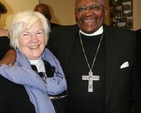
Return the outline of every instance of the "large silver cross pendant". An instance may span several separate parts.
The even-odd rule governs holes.
[[[100,76],[93,75],[93,72],[90,70],[87,77],[87,75],[82,75],[82,80],[88,80],[88,92],[93,92],[93,81],[99,81],[100,80]]]

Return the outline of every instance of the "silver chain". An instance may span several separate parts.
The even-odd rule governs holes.
[[[91,67],[90,66],[89,61],[88,63],[88,59],[86,55],[86,54],[83,43],[81,38],[81,34],[79,30],[79,36],[81,45],[84,55],[86,61],[89,69],[91,70],[89,71],[92,71],[96,58],[101,44],[103,36],[103,32],[102,34],[97,48],[96,53],[93,60]]]

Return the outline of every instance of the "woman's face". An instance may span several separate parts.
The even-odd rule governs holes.
[[[27,24],[24,24],[22,30],[19,40],[19,49],[28,59],[35,60],[39,58],[44,50],[45,46],[45,38],[44,31],[42,25],[40,21],[37,21],[37,22],[33,24],[30,28],[26,30],[27,26]]]

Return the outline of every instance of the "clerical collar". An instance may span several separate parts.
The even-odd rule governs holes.
[[[103,33],[103,26],[101,26],[97,31],[91,34],[84,33],[81,29],[80,32],[80,33],[86,36],[94,36],[99,35]]]
[[[36,60],[32,60],[28,59],[31,65],[35,65],[37,68],[38,72],[46,72],[45,69],[44,63],[42,59],[41,60],[41,56],[40,58]]]

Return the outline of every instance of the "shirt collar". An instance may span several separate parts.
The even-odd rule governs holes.
[[[43,60],[41,58],[40,56],[40,58],[36,60],[32,60],[28,59],[31,65],[35,65],[37,68],[38,72],[45,72],[45,68]]]
[[[99,35],[103,33],[103,26],[101,26],[97,31],[91,34],[84,33],[81,29],[80,32],[81,33],[84,35],[89,36],[94,36]]]

